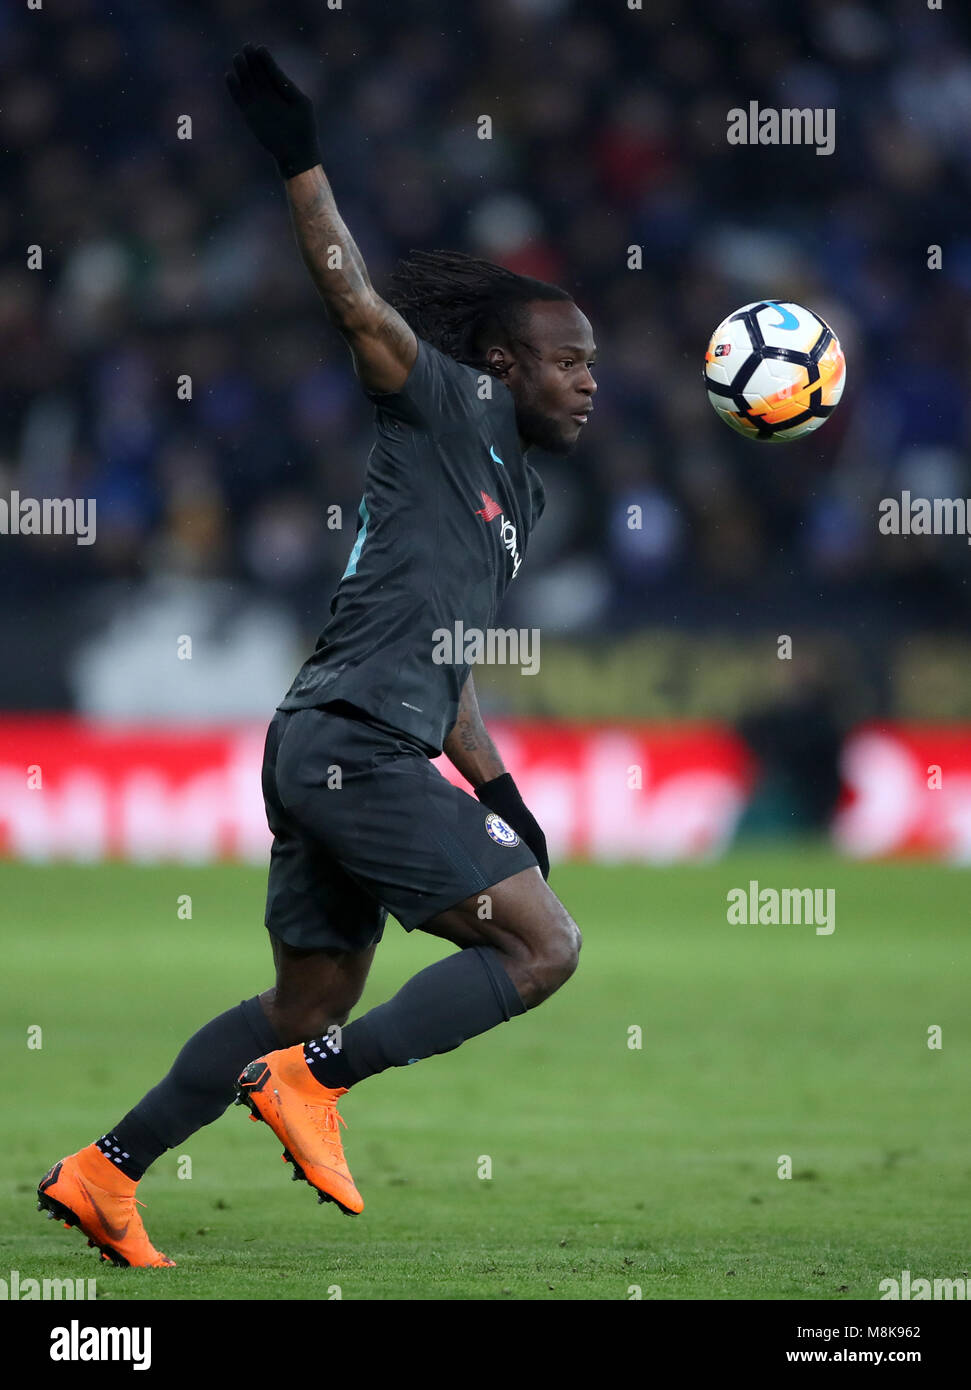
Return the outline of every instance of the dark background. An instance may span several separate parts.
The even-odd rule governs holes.
[[[325,170],[379,291],[397,256],[412,247],[456,246],[567,287],[592,322],[599,351],[597,414],[568,460],[537,457],[550,504],[503,620],[586,646],[668,627],[685,644],[674,664],[703,671],[717,643],[802,634],[799,698],[833,707],[843,665],[853,664],[852,714],[895,712],[895,675],[914,642],[924,642],[935,679],[908,678],[908,713],[971,713],[967,671],[968,549],[961,537],[887,539],[877,532],[877,502],[886,495],[968,496],[971,281],[971,59],[955,5],[825,3],[785,8],[770,0],[583,4],[560,0],[325,4],[63,0],[36,13],[9,5],[0,12],[0,244],[0,495],[96,497],[98,543],[84,548],[65,538],[0,537],[0,706],[160,716],[268,714],[320,628],[352,543],[372,416],[298,257],[278,176],[227,98],[222,73],[243,41],[263,42],[316,102]],[[740,304],[764,296],[803,301],[830,322],[848,354],[848,388],[833,418],[808,440],[774,447],[739,440],[714,417],[701,384],[702,355],[713,326]],[[755,99],[764,105],[837,108],[837,152],[727,145],[727,110]],[[158,667],[184,632],[213,657],[191,686],[169,685]],[[194,400],[177,400],[176,377],[192,374]],[[43,270],[25,269],[27,245],[43,247]],[[326,507],[342,506],[344,530],[327,530]],[[644,270],[627,270],[629,245],[643,246]],[[480,114],[493,117],[492,141],[475,138]],[[643,506],[643,530],[626,528],[631,503]],[[943,246],[943,270],[927,269],[929,245]],[[546,682],[543,709],[557,713],[556,682]],[[631,710],[645,684],[631,665]],[[182,115],[192,116],[192,140],[176,138]],[[747,693],[736,713],[757,714],[758,698]]]

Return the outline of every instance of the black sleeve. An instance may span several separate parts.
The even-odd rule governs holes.
[[[420,429],[432,430],[461,420],[480,411],[482,404],[477,395],[478,378],[474,369],[459,363],[419,337],[417,357],[401,390],[397,392],[378,392],[366,390],[365,395],[381,410],[404,423]]]

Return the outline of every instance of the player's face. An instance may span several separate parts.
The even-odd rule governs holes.
[[[537,301],[531,302],[522,341],[510,345],[512,360],[504,378],[515,398],[518,429],[525,447],[535,446],[556,454],[570,453],[587,424],[597,386],[592,374],[596,352],[590,323],[572,301]]]

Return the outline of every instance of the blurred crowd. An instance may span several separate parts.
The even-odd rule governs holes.
[[[277,174],[226,96],[222,74],[243,41],[263,42],[316,104],[325,169],[379,291],[398,256],[412,247],[456,246],[567,287],[592,322],[599,351],[597,413],[569,459],[537,458],[549,504],[505,617],[562,633],[624,631],[642,623],[790,625],[796,618],[923,627],[967,622],[966,546],[956,537],[893,540],[877,533],[878,500],[900,494],[970,498],[968,381],[971,364],[971,58],[956,4],[937,12],[902,0],[829,0],[788,8],[768,0],[643,0],[643,8],[572,0],[366,0],[333,8],[321,1],[60,0],[57,5],[0,9],[0,242],[0,495],[95,497],[98,543],[80,548],[65,538],[0,543],[6,625],[58,608],[45,632],[58,651],[195,584],[217,628],[254,604],[299,646],[317,634],[352,542],[373,416],[297,255]],[[701,382],[702,354],[713,327],[734,307],[763,296],[802,301],[829,321],[846,348],[849,381],[842,405],[809,443],[758,446],[737,438],[712,413]],[[727,111],[755,100],[762,106],[836,108],[837,150],[727,145]],[[42,248],[42,269],[26,269],[28,246]],[[643,247],[643,269],[628,269],[629,246]],[[492,117],[492,139],[476,138],[480,115]],[[343,530],[325,524],[332,505],[343,508]],[[631,504],[642,507],[642,529],[627,526]]]

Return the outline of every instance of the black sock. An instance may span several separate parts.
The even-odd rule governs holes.
[[[417,973],[393,998],[344,1027],[339,1038],[327,1036],[304,1044],[304,1054],[314,1078],[330,1088],[347,1088],[371,1075],[451,1050],[527,1009],[493,947],[465,948]]]
[[[210,1021],[186,1042],[165,1078],[142,1098],[115,1128],[98,1141],[98,1146],[126,1175],[137,1180],[165,1150],[180,1144],[194,1132],[218,1118],[233,1100],[235,1080],[249,1062],[282,1046],[256,996]]]
[[[138,1182],[152,1158],[142,1161],[147,1153],[153,1153],[156,1142],[155,1137],[141,1125],[133,1115],[129,1114],[119,1127],[124,1131],[121,1136],[114,1130],[95,1142],[98,1149],[127,1176]]]

